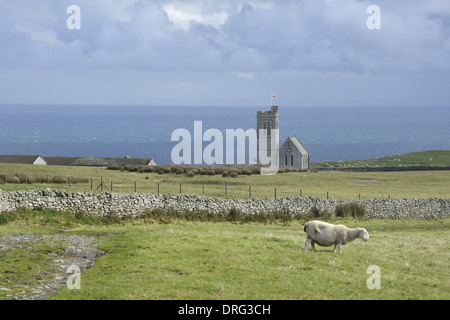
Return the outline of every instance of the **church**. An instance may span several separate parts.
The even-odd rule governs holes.
[[[308,151],[299,139],[295,136],[289,136],[279,149],[279,167],[289,167],[301,169],[310,169],[310,156]],[[278,106],[271,106],[271,110],[263,112],[261,111],[257,111],[257,134],[259,138],[259,130],[263,128],[266,133],[268,138],[267,145],[261,147],[266,150],[261,150],[263,152],[267,152],[267,156],[271,154],[270,151],[271,147],[270,143],[271,131],[274,129],[279,129],[279,110]],[[258,146],[258,155],[260,150]]]

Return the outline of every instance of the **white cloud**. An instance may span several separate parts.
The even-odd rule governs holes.
[[[177,28],[183,29],[185,31],[189,31],[193,23],[196,23],[217,28],[224,24],[229,14],[223,9],[215,9],[219,11],[213,11],[209,13],[205,13],[205,1],[193,1],[189,2],[173,1],[175,2],[170,2],[162,6],[162,9],[167,13],[170,20],[174,25]]]
[[[237,75],[239,77],[247,80],[251,80],[255,79],[256,74],[251,72],[238,72]]]
[[[33,41],[42,43],[45,45],[52,46],[61,46],[64,44],[62,41],[58,40],[57,35],[53,30],[36,27],[33,28],[25,25],[19,25],[14,28],[18,31],[23,32],[29,35]]]

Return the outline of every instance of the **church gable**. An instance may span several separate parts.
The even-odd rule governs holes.
[[[309,169],[309,153],[298,138],[294,136],[295,137],[288,137],[284,144],[280,148],[279,156],[279,160],[280,166],[285,167],[293,167],[301,169]]]
[[[295,136],[293,137],[289,137],[288,140],[290,140],[301,154],[304,155],[308,155],[309,153],[299,139]]]

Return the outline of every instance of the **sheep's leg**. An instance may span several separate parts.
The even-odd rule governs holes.
[[[305,244],[305,251],[309,250],[308,249],[308,246],[311,241],[311,239],[307,238]]]
[[[333,253],[335,253],[336,249],[336,245],[337,247],[336,243],[334,246]]]
[[[339,243],[338,245],[339,253],[342,254],[342,249],[341,251],[342,245]]]
[[[315,245],[315,241],[313,239],[311,242],[311,245],[314,251],[316,251]]]

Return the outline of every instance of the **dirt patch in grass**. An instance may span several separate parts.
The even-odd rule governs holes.
[[[46,299],[53,295],[58,289],[67,284],[68,277],[75,273],[67,273],[69,266],[77,266],[81,273],[95,264],[95,258],[106,253],[98,249],[99,241],[98,237],[55,234],[57,235],[20,235],[0,236],[0,299],[23,300],[39,300]]]

